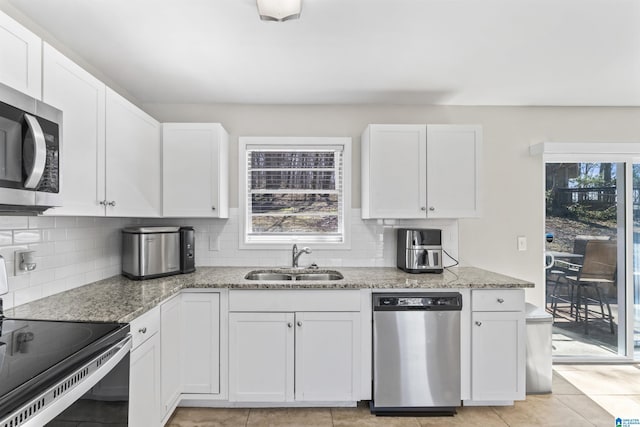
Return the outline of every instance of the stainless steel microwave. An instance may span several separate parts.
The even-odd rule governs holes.
[[[50,106],[0,83],[0,213],[40,213],[48,208],[61,205],[60,185],[61,155],[61,134],[62,112]]]

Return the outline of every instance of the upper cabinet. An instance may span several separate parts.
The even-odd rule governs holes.
[[[160,163],[161,156],[160,133],[160,124],[154,119],[111,89],[106,88],[106,196],[104,202],[108,216],[142,217],[155,217],[160,215],[161,185],[161,176]]]
[[[480,215],[479,200],[479,168],[481,156],[482,136],[481,126],[461,125],[369,125],[362,135],[362,218],[393,218],[402,219],[475,217]]]
[[[158,122],[115,92],[109,89],[100,81],[49,45],[43,44],[43,101],[63,111],[62,139],[61,186],[63,206],[46,211],[48,215],[154,217],[160,214],[160,126]]]
[[[61,165],[61,191],[63,207],[48,210],[47,215],[80,215],[97,216],[105,214],[105,205],[99,203],[105,200],[105,91],[106,85],[50,46],[45,43],[43,49],[43,101],[63,111],[62,142],[64,156]]]
[[[41,68],[42,40],[0,10],[0,82],[5,84],[34,98],[41,99]]]
[[[220,124],[214,123],[163,123],[162,151],[163,153],[162,182],[163,217],[205,217],[228,218],[228,134]]]

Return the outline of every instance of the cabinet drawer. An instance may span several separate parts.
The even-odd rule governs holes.
[[[158,332],[160,328],[160,312],[159,307],[156,307],[130,322],[130,331],[133,339],[132,344],[132,350],[134,349]]]
[[[524,311],[525,304],[524,297],[524,290],[520,289],[493,289],[489,290],[472,290],[472,303],[471,307],[472,311]]]
[[[266,312],[325,311],[361,311],[360,290],[268,290],[230,290],[229,295],[229,311],[244,311],[249,312],[253,311]]]

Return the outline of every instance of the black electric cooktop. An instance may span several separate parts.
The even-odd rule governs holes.
[[[10,319],[0,319],[0,419],[16,407],[55,382],[60,377],[105,348],[121,340],[128,332],[129,328],[128,324]]]

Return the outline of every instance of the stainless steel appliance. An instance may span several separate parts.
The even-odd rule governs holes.
[[[80,425],[128,425],[129,391],[129,375],[131,340],[128,324],[14,319],[5,318],[0,309],[0,427],[28,427]],[[0,296],[7,292],[4,270],[0,274]],[[4,264],[4,260],[0,258],[0,269]]]
[[[138,280],[160,277],[180,273],[180,227],[129,227],[122,230],[123,247],[122,254],[122,274],[130,278]]]
[[[62,112],[52,107],[0,83],[0,213],[14,212],[31,214],[40,213],[50,207],[61,205],[60,189],[61,135]]]
[[[426,292],[422,293],[373,293],[373,363],[374,371],[372,412],[378,415],[392,415],[401,413],[454,414],[461,403],[460,354],[460,316],[462,305],[461,294],[454,292]]]
[[[397,230],[397,267],[409,273],[443,273],[442,245],[441,230],[437,229],[413,229],[401,228]]]
[[[180,227],[180,273],[189,273],[195,271],[195,231],[193,227]]]

